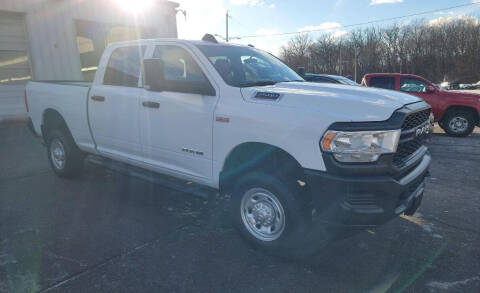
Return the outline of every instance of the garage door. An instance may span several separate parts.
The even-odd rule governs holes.
[[[27,39],[23,15],[15,13],[4,12],[0,12],[0,120],[25,117],[26,113],[23,98],[23,94],[26,82],[30,79],[30,67],[28,57],[27,44]]]

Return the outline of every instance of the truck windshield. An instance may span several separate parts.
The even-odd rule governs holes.
[[[299,81],[304,81],[300,76],[277,58],[267,53],[250,47],[246,47],[221,45],[196,45],[210,61],[226,83],[235,87],[244,87],[270,85],[280,82]]]

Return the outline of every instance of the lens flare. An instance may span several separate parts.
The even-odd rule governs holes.
[[[126,11],[131,13],[138,14],[144,12],[153,5],[153,0],[116,0],[116,1],[121,8]]]

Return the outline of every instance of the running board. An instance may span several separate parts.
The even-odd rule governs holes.
[[[98,156],[92,155],[88,155],[85,162],[90,163],[110,169],[122,174],[130,176],[169,188],[178,191],[194,195],[202,198],[207,199],[215,192],[215,189],[195,183],[194,182],[181,180],[170,176],[157,173],[124,163]]]

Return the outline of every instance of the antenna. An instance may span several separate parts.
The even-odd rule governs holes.
[[[225,37],[226,42],[229,42],[229,30],[228,26],[229,18],[229,13],[227,9],[226,14],[226,39]]]
[[[214,36],[210,34],[209,35],[208,33],[204,35],[202,39],[204,41],[215,43],[219,43],[218,42]]]

